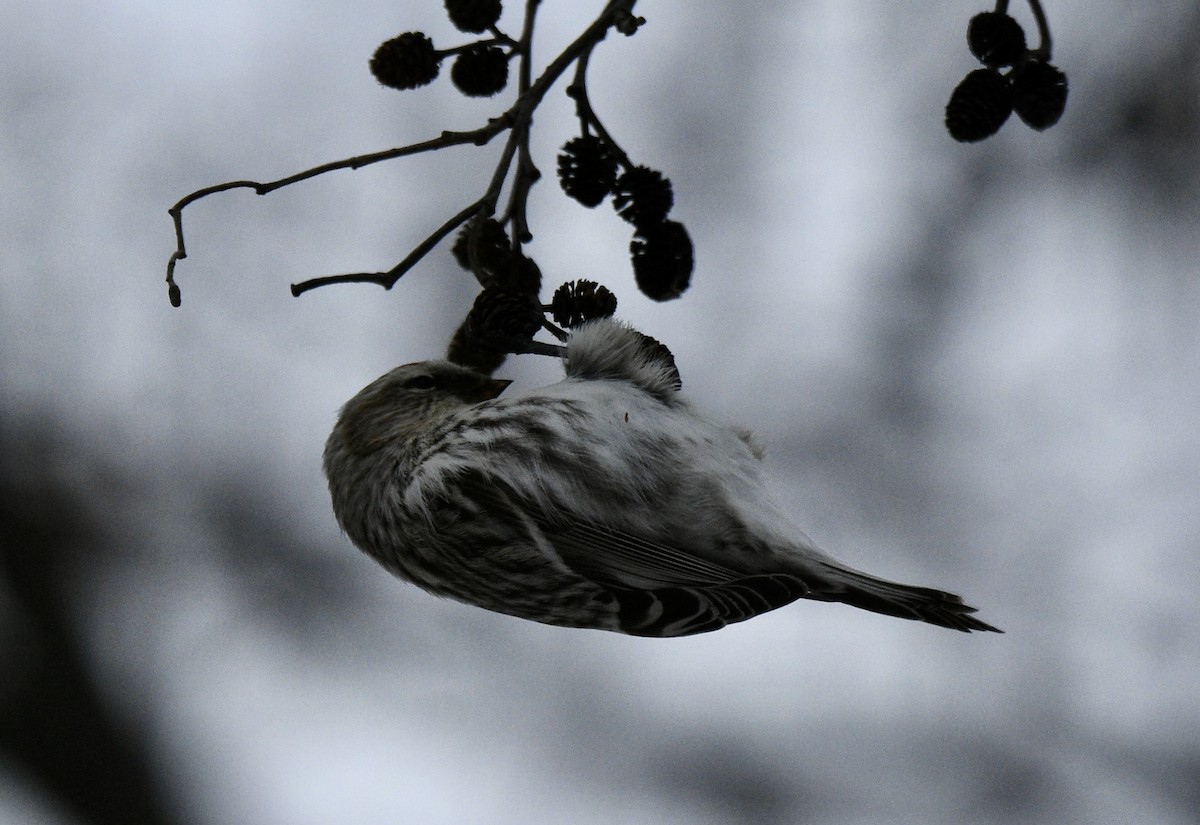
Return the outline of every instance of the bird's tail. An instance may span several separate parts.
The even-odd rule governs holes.
[[[1004,632],[970,615],[977,609],[964,604],[961,597],[944,591],[890,582],[837,564],[822,562],[823,574],[819,583],[810,582],[809,598],[824,601],[839,602],[878,613],[920,621],[965,632],[977,631]]]

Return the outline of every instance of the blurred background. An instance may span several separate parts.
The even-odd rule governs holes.
[[[439,355],[476,291],[443,245],[392,290],[351,284],[291,298],[287,285],[317,275],[388,268],[484,188],[502,145],[462,148],[324,176],[263,197],[239,190],[194,203],[185,214],[189,256],[177,270],[184,306],[170,308],[162,278],[175,239],[166,209],[191,190],[231,179],[271,180],[320,163],[478,126],[510,100],[466,101],[447,80],[408,94],[379,87],[366,68],[375,46],[403,30],[425,30],[440,48],[463,42],[437,2],[7,2],[0,6],[0,371],[0,823],[173,823],[1063,823],[1200,821],[1200,624],[1195,617],[1200,482],[1200,7],[1192,0],[1110,5],[1048,0],[1056,53],[1072,87],[1063,122],[1039,135],[1014,118],[992,140],[956,145],[940,122],[948,94],[974,63],[963,36],[976,4],[956,2],[647,0],[636,8],[649,22],[634,38],[611,36],[593,56],[591,94],[600,116],[637,161],[665,171],[697,250],[693,288],[678,302],[657,306],[636,293],[627,257],[628,227],[606,205],[590,212],[562,196],[552,176],[556,150],[575,129],[566,96],[554,91],[536,120],[533,156],[546,175],[530,202],[535,255],[548,283],[594,277],[619,294],[621,316],[671,346],[693,399],[759,434],[779,496],[806,531],[838,557],[883,576],[958,591],[1006,636],[973,636],[807,601],[712,635],[664,641],[550,628],[438,600],[387,576],[337,532],[319,467],[322,445],[340,403],[393,364]],[[536,52],[550,59],[603,4],[546,0]],[[558,365],[524,355],[502,369],[523,384],[554,381]],[[1027,7],[1013,2],[1014,14],[1035,37]]]

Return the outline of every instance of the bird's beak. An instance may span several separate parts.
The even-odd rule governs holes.
[[[512,383],[511,380],[501,379],[489,379],[482,382],[478,388],[477,401],[483,401],[493,399],[497,397]]]

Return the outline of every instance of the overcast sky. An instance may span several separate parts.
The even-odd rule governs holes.
[[[573,134],[570,104],[557,89],[535,121],[534,158],[546,175],[531,198],[532,252],[552,285],[591,276],[618,293],[621,316],[670,345],[695,402],[758,433],[779,498],[829,552],[877,574],[960,592],[1007,635],[971,636],[808,601],[705,637],[660,641],[548,628],[441,601],[386,576],[337,533],[319,469],[320,449],[340,403],[393,364],[440,355],[476,288],[441,246],[392,290],[340,285],[292,299],[288,284],[326,273],[386,269],[486,187],[500,142],[339,172],[261,197],[237,190],[193,204],[185,214],[189,257],[178,265],[183,307],[170,308],[162,278],[174,240],[167,208],[190,190],[231,179],[273,179],[320,163],[480,126],[510,100],[464,101],[447,81],[404,95],[376,84],[366,61],[382,39],[420,28],[440,47],[462,42],[436,2],[51,3],[11,0],[0,7],[0,364],[8,455],[84,499],[113,536],[68,587],[90,665],[114,710],[152,756],[180,822],[393,823],[1195,822],[1200,789],[1200,627],[1194,615],[1200,524],[1200,346],[1200,12],[1191,1],[1107,5],[1048,0],[1057,62],[1072,82],[1067,112],[1059,126],[1038,134],[1014,119],[984,144],[956,145],[941,127],[944,100],[973,63],[963,38],[971,3],[642,1],[647,24],[634,38],[611,36],[593,57],[591,95],[598,112],[635,160],[664,171],[697,250],[694,286],[680,301],[659,306],[638,295],[627,259],[628,228],[606,205],[590,212],[562,196],[552,176],[556,148]],[[0,822],[82,823],[29,773],[0,753]],[[545,61],[581,30],[599,4],[545,0],[536,52]],[[503,369],[525,384],[555,380],[557,364],[525,355]],[[58,446],[53,468],[25,440],[48,431]],[[19,613],[3,589],[0,618],[10,639]],[[1011,4],[1033,38],[1029,9]]]

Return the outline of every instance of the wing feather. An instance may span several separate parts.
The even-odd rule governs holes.
[[[494,508],[510,514],[515,509],[525,514],[541,535],[543,545],[552,548],[565,568],[611,593],[619,603],[618,619],[622,630],[635,636],[680,636],[711,631],[783,606],[808,594],[809,588],[800,578],[789,574],[747,574],[692,554],[685,548],[647,539],[605,524],[566,518],[560,513],[547,513],[543,507],[499,479],[476,473],[464,474],[456,481],[480,506],[484,515]]]

